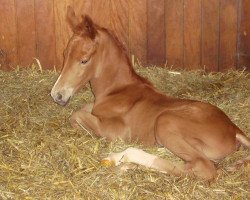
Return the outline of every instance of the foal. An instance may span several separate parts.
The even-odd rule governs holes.
[[[210,104],[192,100],[184,100],[166,96],[160,93],[146,80],[135,73],[127,55],[120,42],[107,30],[93,23],[90,17],[84,15],[81,22],[79,22],[72,8],[68,7],[67,20],[74,34],[69,41],[66,49],[64,53],[64,64],[63,69],[51,92],[54,101],[61,105],[65,105],[77,90],[89,82],[95,97],[95,102],[86,106],[73,114],[70,121],[74,128],[82,128],[93,131],[96,135],[112,140],[119,138],[128,141],[140,141],[146,145],[159,145],[163,146],[186,162],[181,166],[135,148],[130,148],[120,153],[112,154],[103,161],[112,162],[116,165],[120,164],[124,160],[146,166],[160,171],[178,175],[192,173],[204,179],[213,179],[216,175],[216,170],[213,161],[218,161],[237,150],[241,143],[249,147],[250,142],[243,132],[234,124],[230,120],[220,109]]]

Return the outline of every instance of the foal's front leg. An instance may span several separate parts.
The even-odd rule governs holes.
[[[100,130],[100,120],[95,116],[91,114],[93,107],[94,104],[92,102],[91,104],[87,104],[80,110],[74,113],[73,114],[70,119],[70,124],[71,122],[72,127],[82,130],[83,129],[89,132],[89,131],[93,131],[96,135],[100,136],[101,135]]]
[[[94,103],[91,103],[84,105],[82,109],[83,110],[87,112],[91,113],[93,109]]]

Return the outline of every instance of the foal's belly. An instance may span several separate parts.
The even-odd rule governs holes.
[[[159,107],[152,105],[148,107],[142,104],[141,105],[137,106],[133,109],[125,116],[124,117],[125,126],[129,127],[130,131],[129,139],[133,141],[137,141],[142,143],[148,146],[152,146],[156,145],[155,130],[155,125],[157,118],[163,110],[164,109],[159,109]]]

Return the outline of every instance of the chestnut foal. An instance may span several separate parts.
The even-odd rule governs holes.
[[[61,105],[65,105],[77,90],[89,82],[95,97],[95,102],[74,113],[70,120],[73,127],[82,128],[93,131],[97,136],[101,136],[113,141],[118,138],[128,141],[133,141],[137,140],[147,145],[162,145],[176,155],[184,160],[185,164],[179,165],[160,158],[135,148],[129,148],[122,152],[112,154],[103,160],[117,165],[124,161],[140,164],[160,171],[178,175],[190,173],[193,173],[199,177],[209,180],[216,176],[216,170],[213,161],[218,161],[231,154],[242,144],[249,146],[249,140],[241,130],[234,124],[230,120],[220,109],[210,104],[192,100],[188,100],[178,99],[161,94],[146,80],[135,73],[127,55],[121,43],[107,30],[93,23],[90,17],[83,15],[81,23],[77,18],[73,9],[68,6],[67,19],[69,24],[74,34],[69,41],[68,45],[64,53],[64,67],[51,92],[54,101]],[[249,160],[249,156],[245,161]]]

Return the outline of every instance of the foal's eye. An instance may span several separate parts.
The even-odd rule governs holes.
[[[89,61],[87,59],[81,60],[80,64],[81,63],[82,64],[85,64]]]

